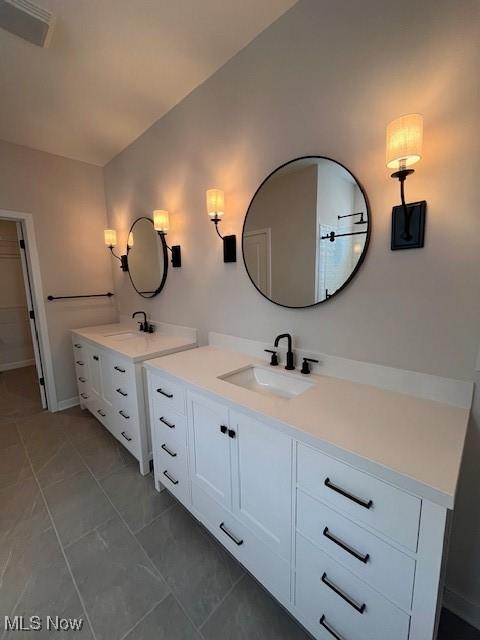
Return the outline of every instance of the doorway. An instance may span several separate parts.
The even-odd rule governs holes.
[[[32,217],[28,214],[0,210],[0,386],[6,398],[12,403],[12,407],[24,403],[24,409],[28,412],[45,409],[56,411],[56,400],[50,350],[47,333],[46,320]]]

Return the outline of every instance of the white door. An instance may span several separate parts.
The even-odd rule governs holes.
[[[288,561],[290,557],[292,521],[292,439],[276,431],[257,421],[231,410],[230,415],[231,426],[235,433],[235,437],[232,441],[232,465],[234,486],[233,499],[233,513],[276,553]]]
[[[17,235],[20,247],[20,255],[24,284],[28,309],[30,326],[37,375],[39,382],[39,390],[41,398],[42,408],[48,408],[45,384],[45,379],[41,354],[39,343],[38,328],[36,322],[36,310],[34,307],[29,270],[25,252],[26,246],[21,223],[17,223]]]
[[[102,399],[102,395],[101,372],[100,351],[91,345],[85,347],[87,356],[90,388],[93,397],[98,401]]]
[[[271,248],[270,229],[262,229],[244,233],[243,242],[243,246],[245,261],[248,266],[248,272],[258,289],[268,296],[271,296]]]
[[[188,395],[189,423],[189,451],[191,475],[192,482],[202,489],[223,506],[231,510],[231,477],[230,444],[232,438],[229,436],[228,417],[228,410],[222,405],[192,392]]]

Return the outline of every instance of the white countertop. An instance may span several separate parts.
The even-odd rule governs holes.
[[[196,343],[195,338],[178,335],[165,335],[160,332],[144,333],[128,324],[117,323],[113,324],[89,327],[72,330],[72,333],[94,344],[121,355],[136,363],[151,358],[156,358],[160,356],[195,347]],[[121,334],[134,333],[135,337],[123,338]]]
[[[220,379],[218,377],[252,364],[265,365],[265,361],[244,354],[210,346],[187,351],[148,361],[145,365],[150,370],[164,372],[253,415],[261,416],[296,438],[305,442],[415,494],[448,508],[453,508],[456,489],[470,410],[435,401],[422,399],[372,386],[320,375],[301,376],[314,383],[312,387],[296,397],[288,399],[258,394]],[[281,366],[277,370],[289,375]]]

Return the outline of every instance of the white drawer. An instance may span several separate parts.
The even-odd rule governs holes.
[[[353,520],[368,525],[410,549],[416,552],[420,515],[421,500],[369,475],[353,468],[306,445],[299,444],[297,458],[297,481],[299,486],[318,498],[351,516]]]
[[[297,534],[296,596],[296,607],[308,627],[318,631],[318,637],[336,638],[327,628],[328,627],[343,640],[404,640],[408,639],[410,617],[331,558],[315,547],[299,534]]]
[[[184,386],[157,375],[152,375],[150,383],[150,389],[153,405],[161,407],[160,411],[172,410],[178,413],[185,415],[186,411],[186,395]]]
[[[164,450],[156,451],[154,463],[155,467],[155,478],[180,501],[187,506],[189,505],[189,498],[188,475],[185,457],[171,457]]]
[[[126,420],[131,419],[139,422],[138,407],[136,400],[136,394],[130,394],[126,397],[114,397],[112,405],[115,411],[116,415],[118,415]],[[120,424],[122,424],[122,420],[120,420]],[[128,418],[124,417],[128,415]]]
[[[111,382],[113,389],[120,388],[135,386],[135,369],[133,364],[115,356],[110,354],[108,360],[111,373]]]
[[[411,607],[416,561],[379,538],[327,506],[299,490],[297,490],[297,530],[303,534],[329,555],[401,607],[407,610]]]
[[[88,409],[94,416],[98,420],[114,435],[116,435],[114,426],[115,424],[115,419],[114,415],[113,408],[109,406],[101,399],[93,397],[88,398]]]
[[[194,513],[201,521],[239,562],[244,566],[276,597],[283,603],[288,603],[290,599],[290,569],[289,564],[276,555],[262,542],[241,522],[198,487],[192,483],[192,501],[194,509]]]

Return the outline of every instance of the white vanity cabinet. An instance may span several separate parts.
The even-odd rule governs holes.
[[[191,329],[191,337],[154,334],[147,335],[134,332],[118,325],[108,325],[104,327],[97,327],[72,331],[72,340],[80,406],[90,411],[125,447],[139,462],[140,472],[145,475],[149,472],[152,455],[152,444],[147,418],[148,413],[144,387],[143,363],[149,356],[156,357],[164,351],[168,353],[196,346],[195,332]],[[119,340],[115,342],[117,335]]]
[[[252,574],[319,640],[434,640],[439,613],[448,517],[448,509],[326,453],[297,431],[288,429],[229,400],[182,379],[162,369],[161,360],[145,364],[147,370],[156,488],[170,490]],[[201,357],[199,353],[189,356],[188,362]]]

